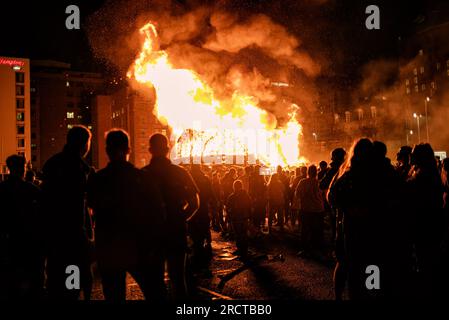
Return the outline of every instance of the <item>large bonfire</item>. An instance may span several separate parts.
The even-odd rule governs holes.
[[[241,157],[273,167],[278,165],[287,166],[295,166],[301,162],[298,143],[301,133],[301,126],[297,121],[295,111],[293,106],[289,121],[283,126],[279,128],[275,116],[259,107],[255,98],[250,96],[241,94],[236,91],[227,101],[220,101],[214,95],[213,89],[196,73],[192,70],[175,68],[167,53],[160,49],[156,27],[150,21],[139,30],[144,37],[142,50],[129,70],[127,75],[130,80],[154,89],[156,99],[154,109],[154,113],[160,121],[171,128],[171,135],[170,139],[173,143],[172,159],[176,160],[193,159],[210,159],[219,164],[224,156]]]

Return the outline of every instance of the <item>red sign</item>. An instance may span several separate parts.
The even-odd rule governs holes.
[[[25,64],[25,62],[21,61],[21,60],[5,58],[0,58],[0,65],[17,66],[24,66]]]

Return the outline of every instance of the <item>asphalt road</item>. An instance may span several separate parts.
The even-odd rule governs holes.
[[[246,265],[233,254],[236,249],[233,241],[225,238],[219,233],[212,231],[212,245],[214,255],[209,267],[209,271],[196,274],[197,281],[194,285],[198,288],[197,299],[238,299],[271,300],[275,299],[286,300],[333,300],[332,274],[333,266],[333,261],[327,254],[318,260],[302,258],[296,255],[299,249],[299,241],[295,231],[287,229],[283,233],[276,229],[272,235],[264,234],[251,240],[250,244],[251,258]],[[143,296],[138,286],[132,278],[128,275],[127,284],[127,300],[142,300]],[[96,300],[103,300],[100,283],[97,277],[95,281],[92,298]],[[241,271],[227,281],[221,281],[223,277],[240,268]],[[286,260],[278,259],[280,255]]]

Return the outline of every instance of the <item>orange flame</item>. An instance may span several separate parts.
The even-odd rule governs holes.
[[[202,81],[197,73],[191,70],[173,68],[167,53],[159,48],[157,31],[153,23],[148,23],[139,30],[145,37],[141,52],[128,72],[128,78],[155,89],[156,97],[154,113],[163,124],[167,124],[173,129],[171,140],[174,144],[172,152],[172,159],[209,158],[222,160],[222,155],[233,156],[245,156],[252,155],[253,159],[270,166],[285,165],[296,165],[300,162],[298,140],[301,133],[301,125],[297,122],[295,111],[292,111],[290,120],[283,128],[276,128],[276,119],[272,114],[258,107],[255,98],[235,92],[229,102],[219,101],[215,98],[212,88]]]

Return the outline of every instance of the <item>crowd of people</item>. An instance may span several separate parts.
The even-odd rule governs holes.
[[[29,299],[78,300],[82,291],[84,299],[90,299],[93,285],[92,264],[96,265],[106,301],[126,300],[126,273],[130,274],[138,284],[147,300],[156,301],[188,299],[192,294],[188,275],[207,267],[213,254],[211,229],[236,242],[236,254],[244,262],[251,258],[250,244],[261,237],[289,231],[300,234],[298,256],[314,259],[325,250],[325,230],[329,231],[330,246],[336,263],[334,273],[335,299],[342,300],[347,289],[350,299],[389,299],[439,297],[448,296],[449,238],[449,160],[439,161],[428,143],[401,147],[394,165],[387,157],[387,147],[383,142],[359,139],[348,152],[339,147],[332,152],[330,165],[325,161],[296,168],[277,168],[276,172],[269,173],[259,165],[242,167],[228,166],[174,165],[169,159],[169,141],[164,135],[156,134],[149,139],[150,164],[140,170],[129,162],[131,138],[123,129],[113,129],[106,134],[106,152],[110,161],[106,167],[96,171],[84,160],[90,149],[91,132],[83,126],[74,126],[68,133],[65,148],[46,162],[42,170],[41,183],[36,183],[33,174],[27,172],[25,159],[17,155],[8,156],[7,165],[10,173],[6,181],[0,183],[0,282],[0,299]],[[380,288],[371,291],[366,284],[368,266],[376,266],[380,272]],[[77,266],[80,276],[80,287],[67,288],[68,266]],[[165,269],[170,279],[169,291],[165,281]]]

